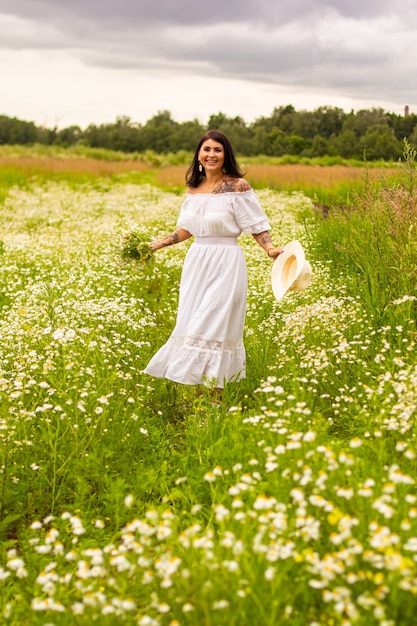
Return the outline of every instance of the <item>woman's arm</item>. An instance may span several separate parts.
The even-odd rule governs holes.
[[[153,251],[184,241],[192,236],[192,234],[186,230],[182,228],[177,228],[173,233],[169,234],[162,238],[157,240],[150,243],[150,245]]]
[[[277,258],[284,250],[282,247],[277,248],[273,245],[269,231],[264,231],[260,233],[254,234],[252,235],[257,242],[266,252],[269,257],[273,259]]]

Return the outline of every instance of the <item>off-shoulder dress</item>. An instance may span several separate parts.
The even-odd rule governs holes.
[[[203,384],[223,388],[227,382],[236,381],[246,376],[246,358],[243,340],[247,295],[247,271],[245,257],[237,241],[241,233],[256,234],[270,229],[270,225],[254,191],[250,189],[242,192],[231,191],[211,194],[187,193],[179,215],[177,226],[187,230],[195,237],[187,253],[182,270],[176,325],[168,340],[151,359],[144,371],[149,375],[191,385]]]

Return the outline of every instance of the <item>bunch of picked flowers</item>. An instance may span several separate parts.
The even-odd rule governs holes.
[[[121,253],[123,258],[133,258],[142,261],[149,261],[153,256],[153,251],[148,241],[140,233],[134,232],[130,232],[125,235],[123,239],[122,251]]]

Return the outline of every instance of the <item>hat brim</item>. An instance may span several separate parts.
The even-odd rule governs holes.
[[[281,300],[299,276],[305,264],[305,256],[304,251],[300,242],[295,240],[284,246],[284,252],[279,255],[273,264],[271,270],[271,281],[273,293],[277,300]]]

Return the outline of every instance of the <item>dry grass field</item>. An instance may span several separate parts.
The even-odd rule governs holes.
[[[343,184],[356,184],[361,182],[367,174],[374,181],[381,177],[381,170],[362,167],[354,167],[342,165],[326,166],[298,164],[284,164],[280,165],[260,164],[251,164],[246,167],[244,163],[242,167],[248,180],[252,185],[280,189],[302,189],[314,187],[331,187]],[[162,186],[179,185],[184,183],[185,173],[187,168],[183,166],[166,166],[159,170],[157,176],[158,181]],[[389,168],[383,171],[385,176],[396,173],[397,169]]]
[[[14,157],[10,156],[0,157],[0,171],[4,168],[13,168],[31,176],[42,174],[67,173],[81,173],[90,174],[94,176],[102,176],[117,175],[121,173],[135,171],[147,171],[151,169],[149,165],[138,161],[108,161],[100,159],[73,157],[69,156],[64,158],[60,157],[48,157],[36,156],[33,157],[23,156]]]

